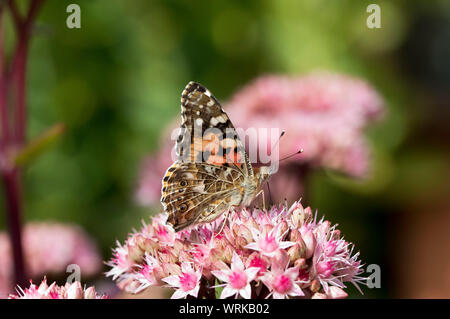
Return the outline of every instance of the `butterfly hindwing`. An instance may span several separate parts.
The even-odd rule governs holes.
[[[168,213],[168,220],[173,226],[176,232],[192,224],[205,222],[213,220],[219,216],[232,204],[241,200],[239,191],[236,192],[235,183],[242,181],[242,174],[234,168],[230,167],[224,169],[223,167],[206,163],[184,163],[176,161],[168,170],[163,180],[161,202],[164,206],[164,210]]]

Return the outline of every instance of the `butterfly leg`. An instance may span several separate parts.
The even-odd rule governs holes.
[[[256,198],[261,194],[262,194],[263,208],[264,212],[266,210],[265,205],[265,200],[264,191],[262,188],[257,194],[255,197]]]
[[[228,209],[225,213],[224,218],[222,222],[222,224],[219,232],[217,233],[216,233],[215,237],[220,236],[218,235],[222,232],[225,225],[228,219],[229,211]]]

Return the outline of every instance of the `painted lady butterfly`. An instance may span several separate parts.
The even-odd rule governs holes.
[[[191,81],[182,92],[181,101],[181,110],[182,121],[181,130],[175,146],[178,158],[168,169],[162,181],[162,193],[161,202],[168,217],[168,222],[178,231],[195,224],[211,222],[233,207],[249,204],[257,196],[262,185],[270,176],[272,172],[269,166],[253,167],[232,123],[218,102],[208,89],[197,83]]]

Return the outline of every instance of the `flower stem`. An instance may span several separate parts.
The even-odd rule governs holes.
[[[1,178],[3,183],[5,196],[5,205],[13,254],[14,265],[15,283],[23,286],[26,282],[25,266],[21,236],[21,226],[22,208],[20,190],[20,173],[18,167],[10,161],[10,154],[23,146],[25,141],[26,125],[26,65],[30,38],[34,20],[43,0],[32,0],[26,15],[22,17],[14,0],[0,2],[0,111],[1,123],[0,164]],[[3,16],[5,8],[8,8],[13,20],[17,38],[16,47],[9,65],[5,63],[4,55],[3,22]]]
[[[26,284],[25,270],[21,237],[21,227],[20,223],[21,217],[21,207],[19,181],[19,172],[16,168],[10,171],[2,173],[2,177],[4,188],[6,203],[6,207],[8,218],[9,233],[12,246],[14,265],[15,282],[19,285],[23,285]]]

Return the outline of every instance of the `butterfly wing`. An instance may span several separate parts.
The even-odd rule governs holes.
[[[203,162],[229,166],[236,166],[246,173],[251,167],[248,162],[244,147],[232,123],[220,104],[208,89],[195,82],[190,82],[186,87],[182,93],[181,100],[181,110],[182,122],[180,134],[177,140],[176,147],[177,154],[182,162]]]
[[[253,172],[242,143],[231,121],[211,92],[198,83],[190,82],[183,91],[181,97],[182,123],[176,145],[178,159],[168,170],[163,180],[161,201],[168,216],[168,220],[174,227],[178,231],[192,224],[212,221],[233,205],[239,205],[243,195],[243,189],[238,187],[244,178]]]
[[[237,205],[241,202],[242,198],[240,190],[234,186],[237,180],[242,180],[243,176],[240,171],[232,167],[223,168],[222,166],[205,163],[184,163],[176,161],[168,170],[163,180],[161,204],[162,203],[165,211],[168,215],[168,222],[173,225],[175,231],[179,231],[193,224],[212,221],[218,217],[232,205]]]

